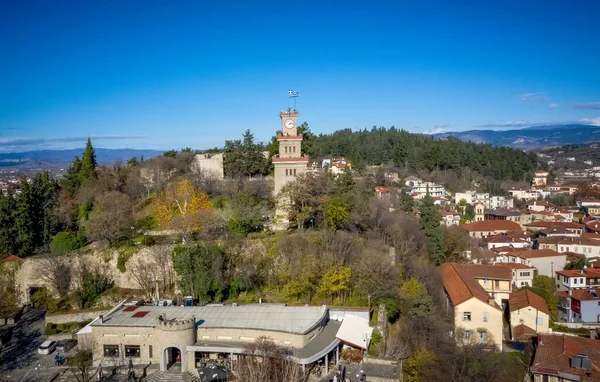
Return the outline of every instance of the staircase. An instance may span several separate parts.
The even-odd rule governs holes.
[[[148,376],[144,381],[153,382],[200,382],[200,379],[195,375],[189,372],[179,373],[181,372],[160,371],[156,371]]]

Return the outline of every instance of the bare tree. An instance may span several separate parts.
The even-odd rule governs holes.
[[[149,256],[140,259],[132,264],[128,265],[131,275],[145,292],[147,296],[152,296],[157,287],[160,295],[168,295],[172,293],[175,282],[175,274],[173,269],[171,253],[172,253],[172,247],[166,245],[152,246]]]
[[[93,239],[105,239],[112,243],[118,238],[119,234],[131,226],[133,219],[132,210],[133,206],[130,198],[126,195],[117,191],[111,191],[102,195],[96,199],[94,208],[88,220],[84,224],[85,229],[87,236]]]
[[[282,381],[297,382],[304,382],[308,380],[309,372],[304,372],[301,367],[292,360],[290,352],[276,345],[273,340],[267,337],[258,337],[256,341],[248,346],[244,355],[240,356],[240,360],[236,369],[234,377],[236,381],[253,382],[278,382]]]
[[[37,260],[36,271],[36,275],[49,286],[59,295],[61,299],[66,297],[68,294],[71,286],[72,276],[72,265],[69,257],[60,255],[51,255]]]

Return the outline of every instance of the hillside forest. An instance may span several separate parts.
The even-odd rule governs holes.
[[[436,266],[447,261],[462,261],[460,254],[469,246],[469,237],[461,228],[442,228],[439,211],[428,195],[418,205],[403,192],[394,193],[389,201],[375,197],[375,185],[388,185],[380,167],[393,167],[402,173],[444,177],[472,186],[501,189],[503,182],[526,182],[538,167],[537,156],[513,149],[474,144],[452,139],[440,140],[395,129],[375,128],[367,132],[345,130],[326,135],[315,135],[303,124],[304,148],[311,157],[344,156],[352,160],[356,167],[335,178],[325,173],[303,175],[281,191],[292,201],[289,213],[290,229],[284,232],[272,232],[267,228],[275,206],[272,194],[271,165],[261,151],[275,152],[275,144],[257,144],[248,130],[241,139],[224,143],[226,180],[209,179],[193,167],[195,153],[188,148],[146,160],[136,158],[109,166],[98,166],[90,139],[81,158],[77,157],[61,179],[53,179],[45,171],[21,182],[20,194],[0,196],[0,256],[38,257],[45,259],[53,294],[39,296],[42,303],[63,309],[92,307],[115,286],[110,272],[124,272],[129,257],[141,248],[176,243],[173,250],[155,262],[175,270],[181,292],[203,302],[276,302],[360,306],[372,309],[376,323],[378,311],[385,312],[387,325],[374,339],[374,349],[381,357],[405,361],[406,381],[430,381],[445,378],[456,381],[522,380],[527,364],[519,356],[481,350],[485,343],[459,347],[448,334],[452,321]],[[116,270],[103,270],[83,265],[71,270],[68,260],[98,246],[113,248],[120,254]],[[0,268],[0,296],[15,296],[14,273]],[[140,293],[149,297],[158,279],[143,285],[149,269],[139,269]],[[7,311],[15,304],[15,298],[2,298],[1,310]],[[173,285],[166,281],[159,286],[163,294],[173,293]]]

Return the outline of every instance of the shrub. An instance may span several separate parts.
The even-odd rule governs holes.
[[[53,253],[58,253],[60,254],[69,252],[81,248],[85,243],[85,237],[78,235],[74,235],[68,232],[58,232],[54,237],[50,244],[50,248]]]

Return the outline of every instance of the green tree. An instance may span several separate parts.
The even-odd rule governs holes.
[[[92,145],[90,137],[88,138],[85,150],[82,157],[81,164],[81,168],[79,172],[79,179],[81,184],[82,184],[89,179],[96,178],[96,169],[97,165],[95,151]]]
[[[428,249],[429,257],[432,263],[438,265],[442,262],[444,252],[442,247],[443,245],[443,233],[441,225],[441,216],[439,211],[435,205],[432,197],[431,197],[427,191],[427,195],[422,200],[420,212],[420,226],[426,237],[428,242]]]
[[[325,220],[328,226],[333,229],[338,229],[342,227],[346,222],[347,224],[350,214],[343,200],[339,197],[333,197],[325,207]]]
[[[214,245],[204,244],[196,246],[178,246],[174,249],[172,257],[173,261],[173,267],[181,279],[180,286],[183,293],[199,299],[204,302],[221,301],[224,297],[223,293],[224,291],[223,274],[224,258],[221,249]]]
[[[411,278],[403,283],[400,289],[400,304],[401,314],[410,317],[420,317],[425,318],[430,316],[433,310],[433,298],[429,295],[425,286],[415,278]]]
[[[324,296],[330,296],[333,302],[334,297],[339,295],[342,292],[348,289],[349,284],[352,274],[352,269],[347,266],[343,266],[338,263],[334,263],[324,273],[319,286],[318,293]]]
[[[90,308],[95,303],[102,293],[114,286],[114,281],[109,275],[98,268],[95,269],[84,263],[80,263],[79,272],[76,289],[74,295],[76,301],[80,309]]]
[[[0,257],[16,254],[18,251],[18,232],[15,223],[17,204],[15,197],[11,194],[5,195],[0,193]]]
[[[171,158],[175,159],[176,158],[178,154],[177,150],[170,150],[163,153],[163,155],[164,157]]]
[[[341,197],[347,197],[354,189],[356,185],[353,177],[352,172],[349,168],[346,168],[343,173],[338,176],[334,181],[333,187],[333,191],[334,195]]]
[[[233,231],[244,234],[260,231],[263,229],[264,218],[268,212],[267,202],[259,199],[251,193],[247,191],[242,191],[233,195],[230,204],[232,215],[228,222],[228,228]]]
[[[67,232],[58,232],[51,241],[50,246],[50,250],[54,253],[61,254],[76,250],[84,246],[85,244],[85,237]]]
[[[426,375],[428,369],[436,367],[437,361],[437,356],[431,349],[422,348],[417,350],[405,361],[403,369],[404,377],[405,382],[427,382],[426,378],[424,378],[424,374]]]
[[[254,137],[250,130],[245,130],[242,140],[226,141],[224,149],[224,173],[229,176],[234,177],[246,176],[249,177],[257,175],[266,175],[269,170],[269,161],[263,153],[264,147],[260,144],[254,143]]]
[[[80,178],[80,174],[82,167],[82,163],[79,157],[76,156],[71,166],[67,170],[64,175],[62,179],[61,186],[68,191],[73,196],[79,189],[81,185]]]
[[[404,213],[412,214],[414,209],[415,205],[413,197],[408,194],[405,190],[401,190],[399,194],[399,204],[400,210],[406,212]]]
[[[581,270],[585,268],[586,267],[590,267],[591,265],[586,256],[582,254],[582,256],[578,261],[574,262],[568,261],[564,268],[566,270]]]
[[[532,287],[525,287],[522,289],[528,289],[542,297],[545,301],[548,307],[550,315],[551,320],[556,321],[558,318],[558,305],[559,303],[558,298],[556,295],[556,286],[554,280],[554,278],[546,276],[540,275],[534,275],[533,283]]]

